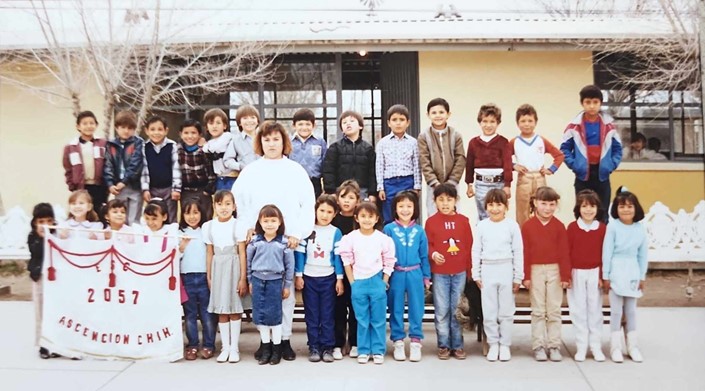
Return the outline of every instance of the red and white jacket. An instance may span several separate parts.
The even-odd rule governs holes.
[[[85,175],[79,138],[77,137],[69,142],[64,148],[63,155],[63,164],[65,171],[65,179],[69,190],[73,191],[85,188]],[[103,170],[105,159],[106,139],[96,138],[93,141],[93,149],[95,172],[95,182],[98,186],[103,184]]]

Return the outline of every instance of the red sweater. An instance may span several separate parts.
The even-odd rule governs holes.
[[[591,269],[602,266],[602,256],[603,242],[606,232],[606,225],[600,222],[598,230],[585,231],[578,226],[577,221],[568,224],[567,233],[571,265],[573,269]]]
[[[509,141],[501,135],[497,135],[488,142],[483,141],[479,136],[473,138],[469,141],[466,163],[466,183],[473,183],[475,179],[474,169],[478,168],[503,168],[504,186],[509,187],[511,184],[513,174],[512,159],[512,155],[509,145]]]
[[[521,228],[524,247],[524,266],[525,280],[531,280],[531,266],[539,264],[559,264],[559,268],[562,282],[566,282],[570,281],[571,271],[571,267],[568,248],[568,242],[566,230],[562,222],[554,217],[545,225],[536,217],[532,217],[524,223]]]
[[[449,215],[445,215],[439,212],[428,218],[425,224],[425,229],[428,240],[429,256],[429,261],[432,273],[443,274],[455,274],[466,271],[468,279],[471,275],[471,251],[473,243],[473,238],[468,218],[461,214]],[[432,259],[432,253],[437,252],[445,257],[445,263],[438,265]]]

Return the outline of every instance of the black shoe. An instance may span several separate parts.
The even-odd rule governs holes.
[[[264,347],[265,349],[265,344],[262,342],[260,342],[260,345],[256,352],[254,354],[254,358],[259,361],[261,357]]]
[[[282,340],[281,343],[281,349],[282,347],[281,355],[284,360],[291,361],[295,360],[296,356],[296,355],[291,346],[290,341],[291,340]]]
[[[280,363],[282,356],[282,345],[284,344],[274,344],[272,348],[272,352],[271,357],[269,361],[269,364],[274,365],[276,365]]]
[[[317,362],[321,361],[321,355],[320,351],[316,348],[310,348],[309,355],[309,361],[312,362]]]
[[[262,346],[260,357],[258,360],[258,364],[260,365],[264,365],[269,363],[272,356],[272,343],[263,343]]]
[[[39,350],[39,356],[43,359],[47,359],[51,358],[51,355],[49,351],[45,348],[41,347]]]

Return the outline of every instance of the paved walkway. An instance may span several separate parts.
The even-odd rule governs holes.
[[[133,390],[231,390],[243,387],[247,390],[326,390],[461,390],[618,390],[705,390],[705,308],[642,308],[638,310],[641,345],[645,360],[641,365],[627,361],[623,364],[597,363],[589,359],[582,363],[575,363],[569,355],[575,351],[572,326],[563,326],[564,360],[559,363],[536,363],[530,355],[530,325],[514,325],[513,359],[507,363],[490,363],[480,356],[480,345],[474,341],[472,333],[466,332],[466,348],[470,356],[464,361],[439,361],[435,356],[435,334],[432,324],[425,325],[424,359],[420,363],[394,362],[389,353],[384,365],[360,365],[350,358],[330,364],[310,363],[306,360],[305,331],[302,324],[297,324],[292,344],[301,357],[292,362],[284,362],[277,366],[258,366],[251,355],[258,345],[258,335],[251,324],[245,325],[241,341],[242,361],[237,364],[217,364],[215,360],[171,363],[143,363],[56,359],[41,360],[33,347],[33,310],[30,302],[0,302],[0,344],[6,354],[0,354],[0,391],[53,390]],[[605,353],[607,348],[605,325]]]

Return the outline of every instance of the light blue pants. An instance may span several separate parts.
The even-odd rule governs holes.
[[[395,270],[390,279],[390,286],[388,294],[388,304],[390,317],[391,341],[403,340],[407,336],[404,327],[404,317],[405,301],[408,301],[409,338],[423,339],[422,323],[424,311],[424,289],[423,274],[420,268],[409,271],[401,271]]]
[[[463,349],[463,339],[462,328],[454,314],[457,307],[466,282],[466,272],[462,272],[455,274],[433,274],[433,284],[432,286],[435,316],[434,320],[437,337],[438,348]]]
[[[382,277],[382,272],[366,279],[356,279],[351,286],[351,299],[357,320],[358,324],[357,333],[357,345],[359,354],[379,354],[384,355],[386,352],[386,344],[385,340],[386,330],[386,287]]]
[[[477,207],[478,213],[478,218],[480,221],[486,219],[488,216],[484,205],[486,196],[489,191],[493,189],[500,189],[500,190],[504,188],[504,181],[500,182],[492,183],[475,180],[475,199]]]

